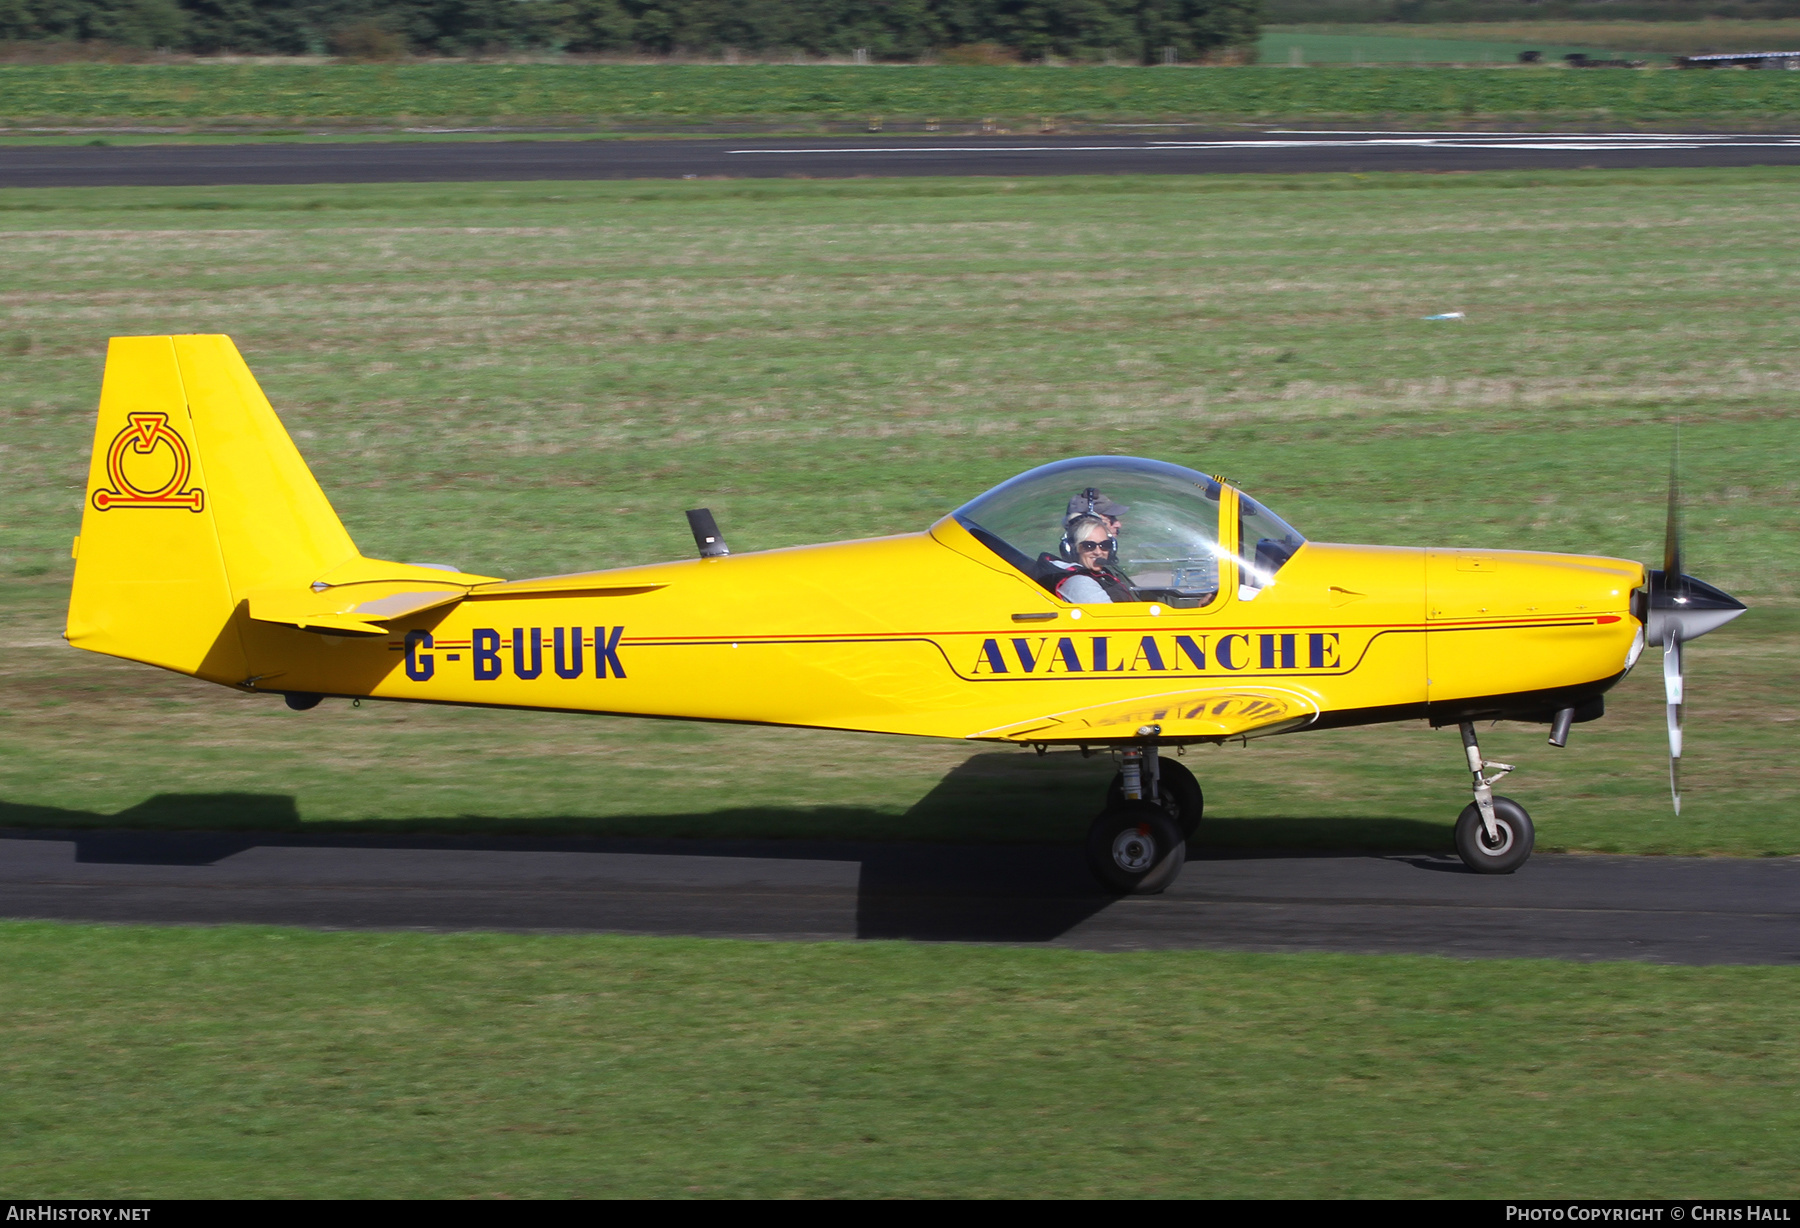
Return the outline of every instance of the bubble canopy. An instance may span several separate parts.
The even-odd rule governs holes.
[[[1064,531],[1071,517],[1093,512],[1107,519],[1117,544],[1108,567],[1129,587],[1132,600],[1165,602],[1184,607],[1209,604],[1218,594],[1222,550],[1219,531],[1222,488],[1217,480],[1185,467],[1143,458],[1103,456],[1071,459],[1037,467],[990,490],[954,511],[954,518],[995,553],[1054,592],[1074,559]],[[1266,510],[1241,499],[1245,511],[1257,517],[1247,541],[1255,544],[1266,576],[1254,576],[1255,566],[1243,568],[1244,578],[1266,584],[1304,539]],[[1267,556],[1273,540],[1279,560]]]

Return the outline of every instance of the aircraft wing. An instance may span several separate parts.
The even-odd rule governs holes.
[[[1076,742],[1139,738],[1139,730],[1148,725],[1158,726],[1160,738],[1219,739],[1267,735],[1311,724],[1321,709],[1308,694],[1282,687],[1249,685],[1208,687],[1137,698],[1051,714],[970,735],[975,738],[1026,742]]]

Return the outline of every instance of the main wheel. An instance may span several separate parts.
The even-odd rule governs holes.
[[[1094,821],[1088,838],[1088,854],[1092,870],[1107,887],[1125,894],[1157,894],[1174,883],[1185,860],[1185,839],[1173,818],[1162,807],[1147,801],[1124,802],[1107,810]]]
[[[1534,846],[1534,828],[1528,813],[1512,799],[1495,796],[1493,804],[1498,841],[1490,841],[1478,807],[1472,802],[1460,814],[1455,827],[1455,844],[1458,854],[1468,867],[1477,873],[1492,874],[1511,874],[1528,859]]]
[[[1181,830],[1184,840],[1192,839],[1203,817],[1204,799],[1202,790],[1192,773],[1177,761],[1159,756],[1160,793],[1164,805]],[[1116,773],[1110,784],[1106,796],[1106,809],[1110,811],[1125,804],[1122,773]]]

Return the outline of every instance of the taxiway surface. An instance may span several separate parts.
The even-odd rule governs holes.
[[[1430,171],[1573,168],[1706,167],[1800,164],[1800,134],[1560,134],[1271,131],[1159,136],[1095,135],[624,140],[619,139],[110,146],[0,146],[0,187],[297,185],[331,183],[718,178],[1071,175],[1091,174]]]
[[[258,923],[333,928],[603,932],[790,940],[900,939],[1044,944],[1102,950],[1185,948],[1613,959],[1692,964],[1800,964],[1800,860],[1539,855],[1513,876],[1478,877],[1447,856],[1343,854],[1232,856],[1191,860],[1176,886],[1163,896],[1118,899],[1096,891],[1077,847],[343,836],[288,834],[15,831],[0,838],[0,917],[187,924]]]

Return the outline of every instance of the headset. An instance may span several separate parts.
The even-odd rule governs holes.
[[[1076,548],[1073,536],[1079,523],[1082,529],[1094,522],[1108,528],[1105,518],[1090,512],[1069,517],[1065,522],[1063,535],[1059,543],[1059,554],[1066,561],[1087,567]],[[1110,535],[1104,541],[1106,548],[1096,567],[1109,566],[1117,560],[1117,538]],[[1092,497],[1097,493],[1091,489],[1085,493],[1089,498],[1089,505],[1092,506]]]

